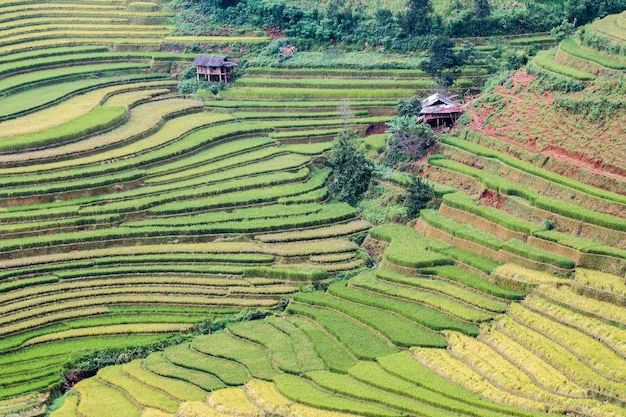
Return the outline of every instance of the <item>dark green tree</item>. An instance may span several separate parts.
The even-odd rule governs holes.
[[[415,95],[407,99],[403,100],[398,104],[397,109],[398,116],[409,116],[418,115],[421,110],[422,106],[422,100],[416,95]]]
[[[555,37],[555,41],[559,42],[570,36],[574,33],[576,26],[576,18],[574,18],[572,23],[567,20],[568,19],[563,19],[560,25],[555,27],[550,30],[550,34]]]
[[[462,63],[460,59],[455,53],[453,49],[455,45],[453,41],[450,38],[443,36],[436,38],[429,49],[429,59],[421,62],[419,68],[427,73],[437,77],[442,85],[450,85],[454,77],[453,70]]]
[[[372,175],[374,166],[371,160],[366,156],[363,144],[357,137],[355,132],[351,129],[346,129],[335,139],[328,162],[333,170],[333,176],[329,185],[329,189],[334,198],[354,206],[359,202],[362,196],[368,189]]]
[[[407,212],[407,216],[410,218],[416,217],[422,209],[426,208],[428,204],[434,197],[434,190],[420,177],[411,177],[411,181],[407,188],[407,194],[405,200],[405,205]]]
[[[490,5],[488,0],[473,0],[473,11],[474,17],[481,20],[487,18],[491,13]]]
[[[431,32],[433,20],[433,7],[430,0],[407,0],[407,9],[405,13],[400,15],[399,18],[400,25],[407,35],[425,35]]]

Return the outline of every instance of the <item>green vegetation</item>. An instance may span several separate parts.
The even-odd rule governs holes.
[[[533,61],[538,66],[546,70],[562,75],[573,78],[577,80],[586,81],[594,80],[597,77],[585,71],[576,69],[572,67],[562,64],[554,60],[554,51],[539,51]]]
[[[449,4],[419,0],[393,0],[385,5],[302,1],[215,0],[123,3],[105,0],[45,5],[16,0],[0,8],[0,415],[55,417],[112,415],[154,417],[297,415],[302,416],[462,416],[622,415],[624,401],[624,238],[622,144],[616,132],[622,124],[623,48],[606,36],[622,39],[626,15],[613,15],[573,33],[576,25],[623,7],[623,2],[506,5],[482,0]],[[446,87],[464,104],[465,139],[417,123],[424,97]],[[223,55],[235,62],[233,83],[224,86],[210,77],[198,83],[191,61],[198,54]],[[494,78],[489,95],[474,96],[490,73],[521,68],[529,59],[528,72]],[[54,398],[64,380],[71,384],[89,375],[60,400]],[[562,118],[549,123],[554,134],[545,139],[542,120],[558,111]],[[556,58],[540,48],[553,43],[564,38]],[[528,101],[549,102],[548,107],[530,107]],[[606,272],[575,269],[575,263]],[[569,146],[568,137],[585,144],[577,147]],[[585,88],[578,96],[565,92]],[[499,265],[508,258],[519,264]]]

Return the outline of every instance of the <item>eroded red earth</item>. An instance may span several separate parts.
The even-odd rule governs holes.
[[[595,124],[578,115],[569,114],[566,110],[553,105],[556,93],[544,92],[530,85],[536,77],[521,70],[513,75],[511,87],[498,86],[493,93],[501,96],[505,104],[499,111],[489,103],[481,103],[475,107],[473,101],[466,103],[465,108],[472,118],[469,128],[509,144],[509,153],[516,148],[544,156],[561,164],[553,164],[558,167],[568,165],[587,171],[593,175],[602,177],[626,184],[626,138],[624,130],[626,126],[626,118],[624,113]],[[565,169],[558,173],[565,174]]]

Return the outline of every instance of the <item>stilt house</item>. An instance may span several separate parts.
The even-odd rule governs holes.
[[[420,112],[419,119],[420,122],[427,123],[434,129],[453,126],[458,119],[464,112],[462,106],[458,103],[439,93],[435,93],[422,101],[422,108]]]
[[[196,67],[197,79],[199,83],[201,76],[204,76],[205,80],[211,82],[217,82],[228,83],[234,79],[233,72],[233,68],[239,64],[237,62],[231,61],[226,57],[222,56],[213,56],[199,55],[193,60],[192,65]]]

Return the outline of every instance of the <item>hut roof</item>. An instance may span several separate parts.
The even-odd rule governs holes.
[[[435,93],[422,101],[422,106],[423,108],[442,104],[451,105],[456,104],[456,103],[445,96],[439,93]]]
[[[420,115],[429,114],[444,114],[459,113],[463,113],[463,109],[461,105],[457,103],[453,103],[451,104],[441,104],[429,106],[424,108],[420,111]]]
[[[229,61],[227,57],[221,56],[215,56],[199,55],[195,57],[192,63],[193,66],[214,67],[220,67],[224,66],[228,67],[237,66],[238,63],[231,61]]]

